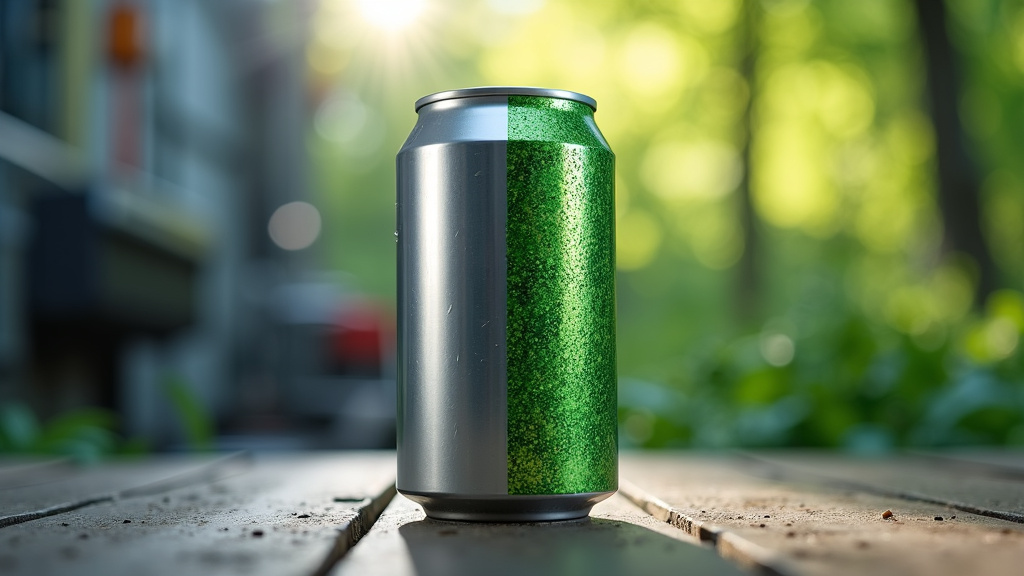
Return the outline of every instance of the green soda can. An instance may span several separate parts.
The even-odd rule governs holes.
[[[421,504],[428,516],[441,519],[488,521],[541,521],[579,518],[617,489],[617,388],[615,339],[614,156],[594,120],[596,101],[581,94],[560,90],[518,87],[484,87],[434,93],[415,102],[419,120],[397,157],[398,319],[398,491]]]

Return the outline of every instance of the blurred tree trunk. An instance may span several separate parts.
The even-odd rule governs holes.
[[[738,189],[738,215],[743,235],[743,250],[738,264],[736,294],[737,319],[745,325],[758,321],[761,302],[761,272],[759,266],[760,251],[758,224],[751,191],[752,146],[753,128],[752,111],[755,91],[757,46],[758,0],[745,0],[737,32],[740,45],[740,72],[748,86],[748,99],[741,119],[742,141],[741,153],[743,173]]]
[[[959,81],[955,58],[948,34],[945,4],[942,0],[915,0],[916,11],[926,59],[926,76],[931,118],[935,129],[938,172],[938,203],[944,227],[943,249],[947,251],[958,251],[971,255],[978,267],[978,281],[977,300],[980,304],[996,288],[996,269],[984,237],[981,221],[980,181],[977,168],[967,151],[968,144],[958,114]]]

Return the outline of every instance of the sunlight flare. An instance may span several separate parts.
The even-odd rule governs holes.
[[[363,16],[370,24],[387,31],[399,31],[411,25],[423,12],[426,4],[425,0],[359,0],[358,5]]]

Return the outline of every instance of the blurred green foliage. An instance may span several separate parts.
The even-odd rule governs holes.
[[[565,0],[428,2],[406,29],[382,30],[370,26],[356,1],[324,0],[315,17],[308,62],[317,109],[309,140],[325,227],[319,249],[326,266],[351,272],[360,290],[386,298],[394,296],[394,154],[415,122],[412,101],[426,93],[470,85],[539,85],[580,91],[598,99],[597,121],[616,154],[620,415],[625,446],[841,446],[870,452],[896,446],[1024,442],[1024,362],[1020,342],[1024,321],[1024,162],[1024,3],[1019,0],[948,0],[949,31],[964,71],[960,110],[973,158],[983,175],[983,225],[1004,289],[976,308],[976,266],[966,255],[946,251],[936,198],[935,133],[926,109],[923,49],[911,0],[659,0],[604,2]],[[737,271],[748,235],[756,232],[759,276],[755,318],[742,316]],[[741,181],[746,172],[757,220],[752,230],[738,218]],[[752,71],[742,65],[749,36],[756,40]]]
[[[21,403],[10,403],[0,406],[0,454],[45,454],[65,456],[81,462],[94,462],[109,454],[131,448],[121,441],[114,432],[116,417],[111,411],[99,409],[81,409],[66,413],[42,424],[31,409]]]
[[[64,456],[83,463],[92,463],[114,455],[130,455],[146,453],[150,448],[147,441],[141,438],[125,438],[118,433],[118,417],[112,410],[97,408],[80,408],[65,412],[45,422],[41,422],[35,412],[25,404],[12,402],[0,406],[0,455],[49,455]],[[212,416],[185,379],[174,375],[167,375],[163,380],[163,390],[166,401],[177,416],[186,448],[193,451],[208,451],[214,449],[215,427]]]
[[[215,427],[213,418],[209,411],[194,391],[183,378],[176,376],[169,376],[164,380],[163,389],[166,396],[178,417],[188,448],[194,451],[208,451],[213,449],[215,437]]]
[[[649,446],[840,446],[854,451],[877,452],[900,446],[941,446],[975,444],[1024,444],[1024,356],[1014,352],[1024,330],[1024,298],[1019,292],[1003,291],[993,295],[985,312],[957,326],[949,339],[933,335],[910,336],[895,329],[868,321],[863,314],[841,301],[828,302],[828,295],[806,300],[776,322],[767,323],[762,331],[739,337],[710,339],[679,357],[666,382],[626,380],[620,388],[620,417],[625,443]]]

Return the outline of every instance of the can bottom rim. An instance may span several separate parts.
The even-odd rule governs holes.
[[[612,495],[614,491],[573,494],[539,495],[461,495],[445,493],[429,493],[408,491],[399,488],[400,493],[421,505],[429,518],[450,521],[483,522],[544,522],[573,520],[587,517],[594,505]]]

